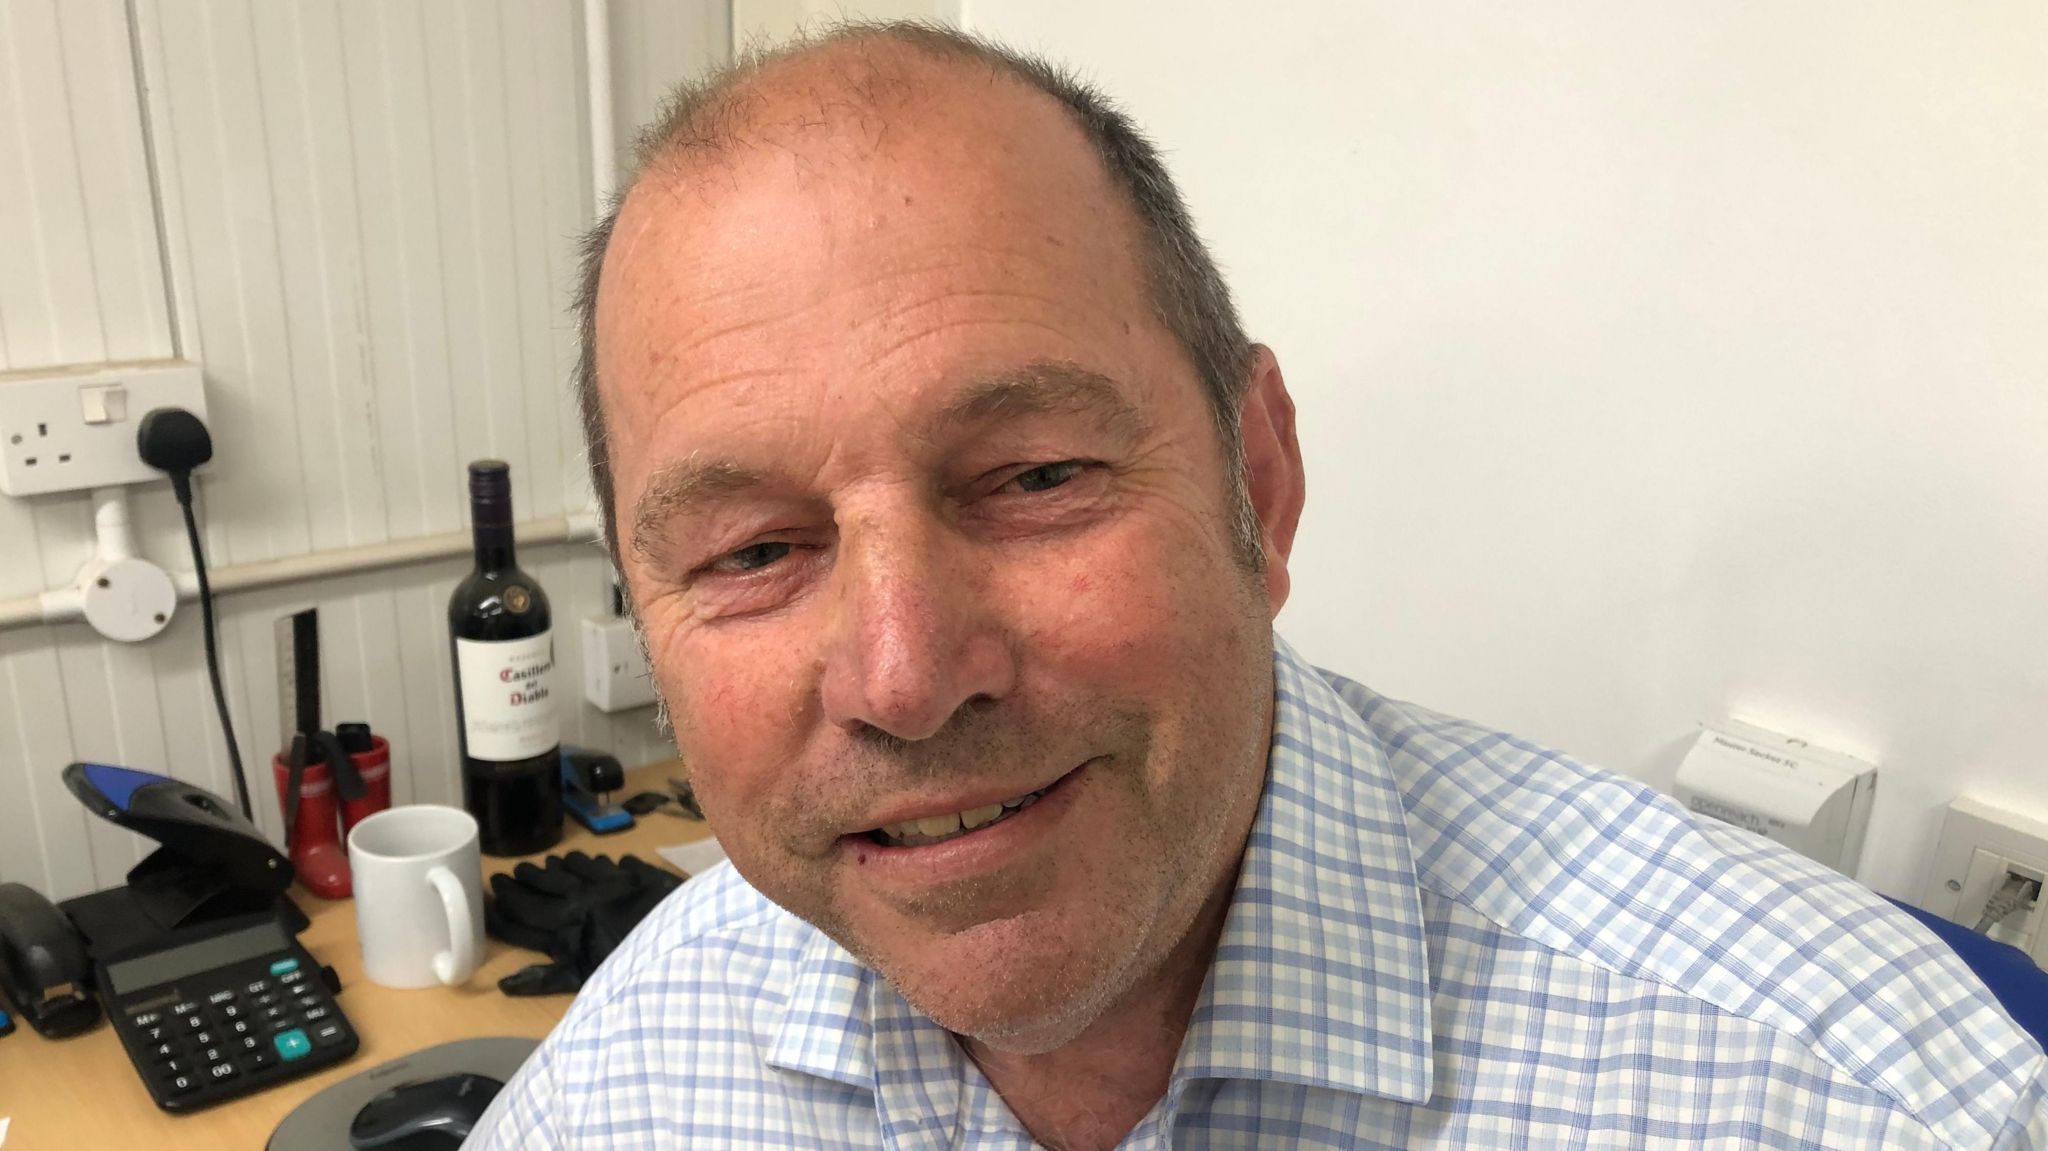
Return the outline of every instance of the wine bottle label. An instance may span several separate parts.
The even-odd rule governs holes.
[[[555,664],[551,633],[545,632],[536,636],[506,641],[455,640],[458,678],[461,692],[467,756],[488,760],[518,760],[540,755],[560,743],[552,690]]]

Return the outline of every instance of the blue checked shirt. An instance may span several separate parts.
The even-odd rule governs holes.
[[[1652,789],[1495,732],[1386,699],[1309,666],[1277,640],[1275,733],[1265,789],[1222,938],[1164,1096],[1123,1142],[1123,1148],[1856,1148],[2048,1150],[2048,1060],[1943,943],[1863,887],[1758,836],[1694,818]],[[646,921],[585,988],[561,1024],[495,1101],[468,1147],[496,1151],[752,1148],[1027,1148],[1034,1144],[959,1045],[875,973],[722,866],[689,883]]]

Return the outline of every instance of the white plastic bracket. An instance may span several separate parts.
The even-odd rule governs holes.
[[[156,564],[135,556],[129,522],[126,489],[122,487],[94,488],[96,554],[81,567],[71,587],[44,595],[46,614],[53,598],[75,604],[89,624],[104,637],[123,642],[139,642],[161,634],[175,613],[178,596],[172,577]]]

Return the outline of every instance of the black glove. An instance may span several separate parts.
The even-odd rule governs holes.
[[[607,856],[591,857],[579,851],[563,856],[549,855],[542,867],[523,861],[510,873],[491,876],[492,898],[485,903],[485,923],[488,934],[515,946],[546,953],[552,962],[534,965],[499,980],[500,990],[509,995],[536,995],[575,992],[642,919],[686,878],[629,855],[615,863]]]

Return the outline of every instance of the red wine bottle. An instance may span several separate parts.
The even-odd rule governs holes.
[[[544,850],[560,841],[563,817],[555,663],[549,602],[539,583],[517,566],[513,540],[509,466],[502,461],[482,460],[468,465],[475,567],[453,592],[448,611],[461,754],[464,806],[479,822],[481,851],[494,856],[524,855]]]

